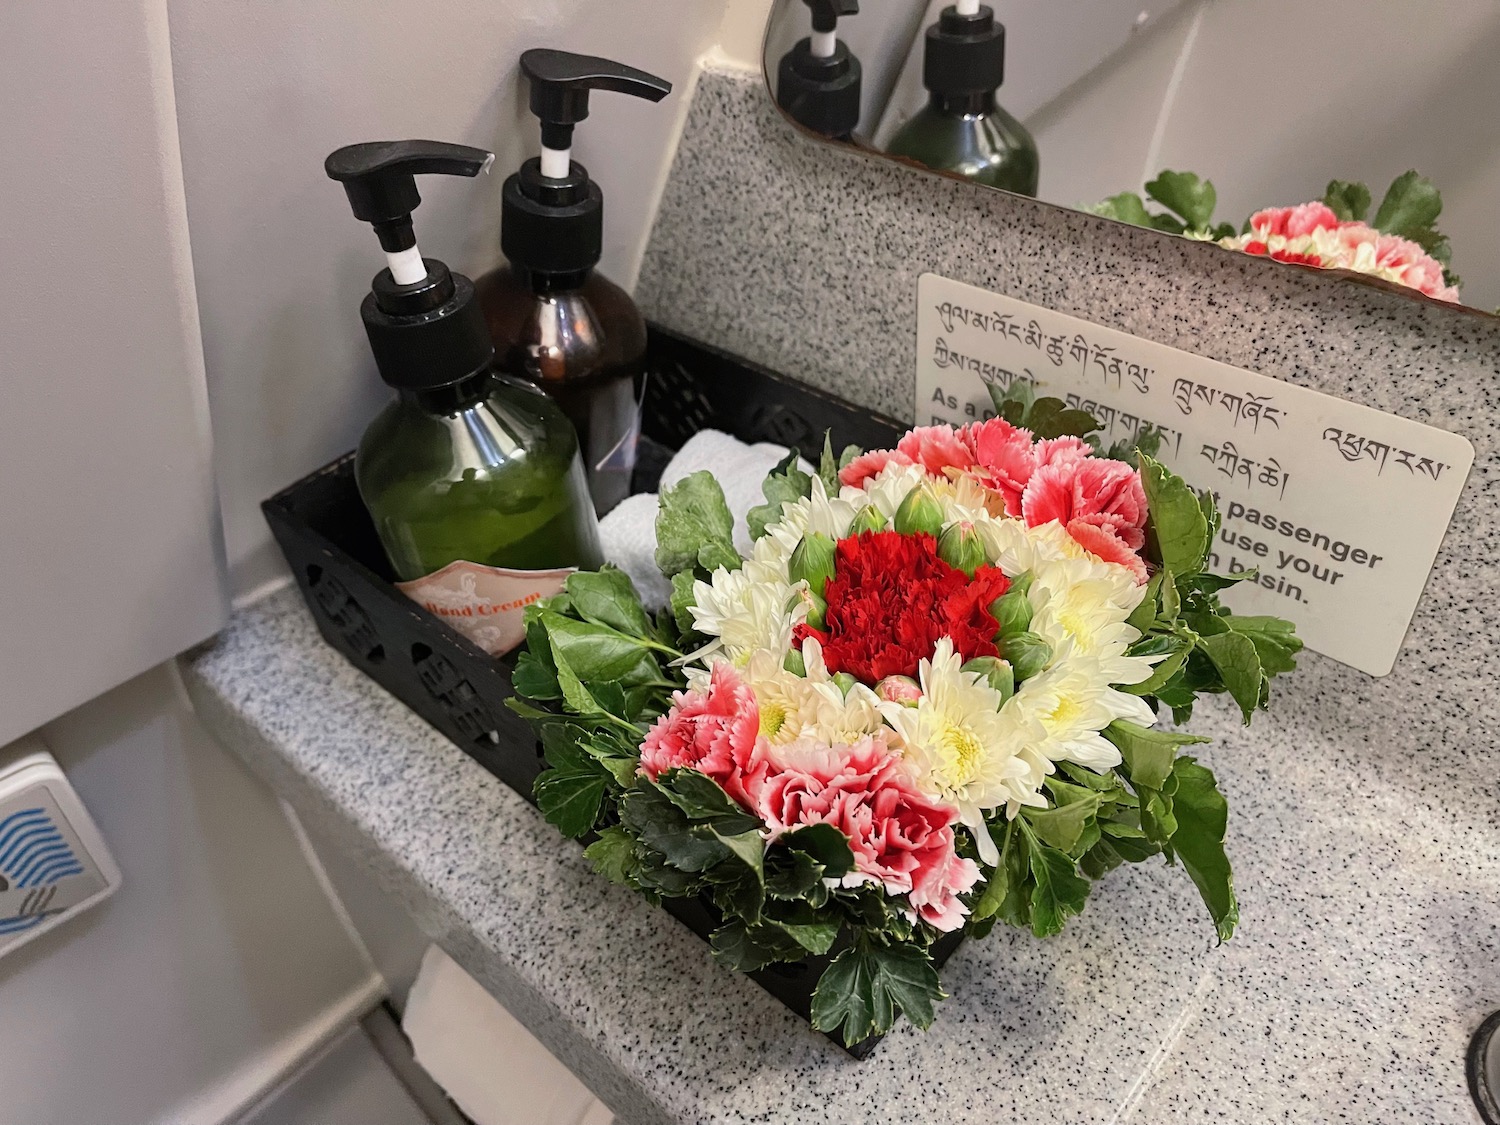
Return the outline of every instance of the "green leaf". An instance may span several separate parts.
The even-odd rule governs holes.
[[[1075,855],[1079,844],[1085,838],[1085,831],[1093,822],[1103,797],[1098,794],[1089,794],[1085,797],[1068,803],[1060,803],[1048,809],[1022,808],[1022,815],[1042,842],[1071,856]]]
[[[730,856],[736,860],[755,875],[757,882],[763,885],[765,843],[760,833],[760,824],[756,828],[736,834],[728,834],[711,825],[706,828],[727,850]]]
[[[1140,683],[1120,686],[1119,690],[1133,695],[1144,696],[1152,695],[1168,684],[1184,666],[1192,651],[1192,642],[1185,638],[1173,635],[1167,638],[1173,645],[1167,657],[1155,666],[1150,677]]]
[[[1062,851],[1044,844],[1024,819],[1019,822],[1026,847],[1034,885],[1031,896],[1031,925],[1033,934],[1040,938],[1056,935],[1064,928],[1067,917],[1078,914],[1082,910],[1091,886],[1090,881],[1078,874],[1076,862]]]
[[[1172,234],[1181,235],[1188,229],[1185,224],[1170,214],[1164,213],[1159,213],[1151,216],[1149,226],[1153,229]]]
[[[1146,184],[1146,192],[1149,197],[1179,215],[1189,230],[1207,230],[1210,226],[1217,201],[1216,192],[1212,183],[1201,179],[1195,173],[1163,170],[1156,179]]]
[[[685,570],[674,575],[671,580],[672,591],[670,601],[670,606],[674,621],[679,631],[684,635],[694,632],[694,619],[689,609],[696,603],[693,588],[697,579],[693,570]]]
[[[724,499],[722,488],[709,471],[702,470],[686,477],[675,486],[662,489],[656,526],[657,534],[656,562],[663,574],[670,577],[696,566],[705,547],[717,548],[720,553],[734,553],[733,540],[733,518]]]
[[[1030,412],[1035,401],[1035,393],[1033,385],[1029,382],[1016,380],[1007,388],[1002,388],[996,383],[986,384],[992,403],[997,414],[1012,425],[1020,425]]]
[[[1179,615],[1181,611],[1181,602],[1179,594],[1171,569],[1162,571],[1163,581],[1159,590],[1160,606],[1158,620],[1165,622],[1174,621]]]
[[[602,708],[577,676],[564,656],[555,652],[554,659],[560,688],[566,707],[580,715],[588,715],[602,712]]]
[[[792,936],[782,929],[764,924],[749,925],[738,919],[729,921],[711,934],[711,949],[714,960],[724,967],[741,972],[752,972],[773,963],[798,960],[805,956],[805,950]]]
[[[728,858],[729,850],[709,831],[695,833],[689,820],[658,787],[641,778],[636,787],[622,796],[619,806],[622,824],[644,844],[661,855],[665,863],[683,872],[699,874]]]
[[[1010,663],[1018,682],[1031,678],[1041,672],[1052,658],[1052,648],[1042,637],[1030,632],[1021,632],[1000,639],[999,647],[1004,659]]]
[[[597,872],[613,883],[629,886],[633,885],[631,874],[637,865],[634,840],[619,826],[610,826],[599,832],[599,838],[584,850],[584,854]]]
[[[1364,183],[1336,180],[1330,180],[1322,201],[1331,208],[1341,221],[1355,221],[1364,222],[1372,200],[1370,189]]]
[[[627,687],[661,679],[661,669],[646,641],[639,637],[630,636],[603,625],[567,617],[549,611],[542,614],[540,620],[547,632],[561,683],[561,666],[565,661],[576,677],[585,683],[612,682]]]
[[[780,916],[767,916],[763,922],[782,931],[794,940],[806,952],[816,955],[827,954],[837,938],[843,923],[839,917],[824,917],[805,904],[799,904]]]
[[[1003,839],[996,839],[995,843],[1001,850],[1001,861],[995,868],[985,868],[984,873],[987,880],[979,896],[974,902],[971,909],[972,922],[981,922],[997,914],[1011,890],[1011,866],[1007,860],[1014,832],[1014,822],[1007,822]],[[991,829],[992,838],[995,832]]]
[[[1213,772],[1186,756],[1175,763],[1174,772],[1178,782],[1173,804],[1179,825],[1172,839],[1173,849],[1197,887],[1213,918],[1220,942],[1229,940],[1238,922],[1238,906],[1233,887],[1232,872],[1224,848],[1228,811],[1226,799],[1218,792]]]
[[[1150,227],[1150,217],[1140,196],[1133,192],[1123,192],[1104,200],[1089,209],[1093,214],[1142,227]]]
[[[821,886],[825,867],[808,853],[780,848],[767,849],[765,860],[765,889],[768,897],[785,900],[795,900],[814,895]]]
[[[792,450],[769,474],[762,486],[762,491],[768,503],[750,509],[746,517],[752,539],[760,539],[764,534],[767,527],[780,521],[783,504],[807,497],[811,494],[811,476],[799,468],[797,450]]]
[[[538,806],[547,820],[566,836],[576,838],[584,835],[594,827],[609,783],[609,775],[581,749],[573,746],[558,747],[548,750],[548,759],[553,768],[543,771],[533,784]]]
[[[716,781],[698,772],[686,769],[675,769],[667,772],[657,779],[657,786],[666,797],[692,821],[711,824],[717,831],[734,835],[763,827],[760,818],[748,813],[731,798]]]
[[[1286,620],[1270,616],[1241,616],[1232,614],[1224,619],[1231,630],[1248,637],[1254,644],[1260,660],[1262,672],[1268,677],[1292,671],[1298,666],[1294,655],[1303,649],[1303,642],[1295,633],[1295,625]]]
[[[1127,623],[1144,635],[1152,628],[1156,621],[1156,613],[1160,588],[1164,580],[1165,571],[1159,571],[1149,579],[1143,599],[1127,619]]]
[[[534,700],[549,701],[562,699],[562,694],[555,668],[527,648],[519,654],[515,670],[512,676],[512,686],[518,695]]]
[[[814,1029],[829,1032],[840,1031],[844,1044],[851,1046],[871,1036],[889,1031],[899,1010],[916,1026],[924,1029],[933,1023],[935,1002],[943,997],[938,975],[926,951],[904,943],[894,946],[854,946],[839,954],[824,973],[813,995],[811,1016]]]
[[[1260,705],[1262,686],[1262,666],[1254,640],[1245,634],[1227,631],[1218,635],[1201,637],[1198,644],[1212,662],[1222,679],[1226,689],[1241,709],[1244,721],[1248,724],[1255,709]]]
[[[1383,232],[1415,240],[1429,232],[1442,210],[1441,195],[1433,183],[1415,170],[1409,170],[1393,181],[1370,225]]]
[[[777,842],[778,846],[806,853],[823,866],[830,877],[839,877],[854,869],[854,857],[847,838],[834,826],[827,824],[817,824],[799,828],[780,837]]]
[[[824,485],[826,493],[831,496],[837,496],[841,486],[838,477],[840,466],[840,460],[834,455],[831,443],[831,431],[825,431],[825,440],[820,460],[818,474]]]
[[[629,576],[623,570],[607,565],[599,571],[579,571],[569,575],[565,587],[575,612],[587,621],[608,627],[630,636],[645,637],[651,635],[651,621]]]
[[[1134,786],[1160,789],[1171,775],[1173,762],[1178,749],[1183,746],[1210,742],[1203,736],[1146,728],[1124,720],[1115,720],[1104,731],[1104,736],[1119,749],[1131,782]]]
[[[1207,519],[1196,495],[1181,478],[1171,473],[1155,460],[1142,453],[1140,460],[1142,482],[1146,493],[1151,522],[1163,565],[1178,575],[1192,574],[1202,569],[1205,554],[1209,545]]]

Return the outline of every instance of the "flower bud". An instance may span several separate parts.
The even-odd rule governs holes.
[[[848,693],[858,682],[854,676],[844,672],[840,672],[834,674],[831,678],[833,683],[838,686],[842,694],[847,697]]]
[[[865,532],[878,532],[885,531],[889,525],[887,518],[876,508],[872,505],[865,505],[856,514],[849,530],[849,536],[857,536]]]
[[[827,601],[819,594],[809,590],[802,596],[809,608],[805,621],[809,628],[821,631],[826,628],[826,621]]]
[[[1001,647],[1004,657],[1010,662],[1017,680],[1026,680],[1045,669],[1053,654],[1051,646],[1041,637],[1028,631],[1004,637]]]
[[[883,701],[898,703],[910,707],[915,707],[923,695],[919,683],[910,677],[902,675],[890,675],[878,682],[875,688],[876,695]]]
[[[824,593],[827,581],[834,575],[836,545],[830,537],[820,532],[808,531],[791,555],[788,566],[790,582],[806,581],[810,590],[821,597]]]
[[[966,662],[962,667],[962,671],[980,674],[989,685],[1001,695],[1002,703],[1014,694],[1015,686],[1015,677],[1014,670],[1008,661],[994,657],[979,657]]]
[[[989,611],[999,625],[999,633],[1003,638],[1028,631],[1034,614],[1028,595],[1032,580],[1031,575],[1027,573],[1012,581],[1007,592],[990,604]]]
[[[938,541],[938,555],[945,562],[972,578],[980,566],[987,564],[988,560],[978,534],[972,523],[960,520],[943,532]]]
[[[795,648],[788,651],[783,661],[783,667],[785,671],[799,677],[805,678],[807,674],[806,666],[803,654]]]
[[[902,534],[927,533],[935,538],[941,533],[944,517],[942,507],[928,486],[924,484],[913,489],[900,504],[894,519],[895,530]]]

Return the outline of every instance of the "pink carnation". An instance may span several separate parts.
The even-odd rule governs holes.
[[[1146,569],[1136,553],[1143,546],[1147,509],[1146,498],[1138,472],[1127,463],[1098,458],[1075,459],[1069,458],[1041,467],[1030,480],[1023,497],[1023,515],[1029,527],[1057,521],[1086,549],[1108,561],[1130,566],[1143,581]]]
[[[863,487],[868,480],[877,476],[891,464],[904,465],[914,464],[912,458],[899,450],[875,450],[861,454],[839,471],[839,479],[842,486]]]
[[[824,823],[833,825],[849,839],[858,872],[880,882],[889,893],[906,894],[919,917],[937,929],[947,932],[961,927],[968,909],[957,897],[975,886],[981,875],[974,861],[957,856],[953,827],[958,810],[930,800],[915,789],[901,762],[879,738],[866,738],[851,746],[835,746],[769,777],[759,791],[758,811],[775,836],[798,827]]]
[[[731,797],[749,809],[756,805],[755,796],[770,769],[759,741],[760,712],[753,692],[728,662],[714,664],[707,692],[680,691],[673,694],[674,705],[647,733],[641,749],[640,771],[654,781],[665,771],[680,768],[693,769],[719,783]]]
[[[1006,516],[1017,517],[1021,515],[1021,496],[1037,465],[1032,432],[1013,426],[999,417],[972,424],[964,430],[965,439],[973,450],[974,466],[970,471],[975,480],[1001,498]]]
[[[947,476],[948,469],[965,470],[974,464],[974,455],[961,432],[945,425],[912,428],[898,443],[897,450],[935,476]]]
[[[1264,239],[1273,236],[1291,239],[1311,234],[1315,230],[1336,228],[1341,224],[1337,214],[1320,200],[1296,206],[1266,209],[1253,214],[1249,222],[1252,230]]]

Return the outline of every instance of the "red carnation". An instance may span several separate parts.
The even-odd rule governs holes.
[[[836,547],[835,572],[824,590],[827,603],[824,631],[799,625],[795,641],[814,635],[822,644],[825,663],[831,672],[846,672],[871,686],[890,675],[917,676],[921,659],[930,658],[940,637],[948,636],[965,659],[999,655],[994,642],[998,626],[988,607],[1009,588],[1009,581],[996,566],[980,566],[972,579],[937,556],[935,539],[927,534],[905,535],[890,530],[841,540]]]

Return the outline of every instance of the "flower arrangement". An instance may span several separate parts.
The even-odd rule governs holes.
[[[943,993],[930,951],[942,934],[984,935],[1000,920],[1046,938],[1082,909],[1093,882],[1121,864],[1160,855],[1183,866],[1200,891],[1221,941],[1230,938],[1239,916],[1224,844],[1228,808],[1209,769],[1181,750],[1206,738],[1157,728],[1159,708],[1185,723],[1199,694],[1228,692],[1248,720],[1267,703],[1269,679],[1293,668],[1300,643],[1285,620],[1232,615],[1217,594],[1250,574],[1211,575],[1204,562],[1220,521],[1210,494],[1196,494],[1148,454],[1090,444],[1091,417],[1021,391],[998,401],[998,416],[963,427],[913,428],[892,450],[824,452],[815,474],[790,457],[765,482],[766,504],[748,513],[754,549],[742,558],[719,484],[705,471],[662,493],[656,562],[672,582],[671,606],[653,618],[622,571],[574,574],[558,596],[531,609],[511,706],[538,727],[549,767],[535,783],[539,808],[567,836],[592,838],[585,853],[602,875],[654,898],[702,897],[722,919],[710,942],[720,964],[748,972],[776,962],[829,957],[812,999],[812,1023],[852,1044],[888,1030],[899,1013],[926,1028]]]
[[[1213,184],[1191,173],[1166,171],[1146,185],[1146,196],[1168,210],[1150,213],[1139,196],[1129,191],[1106,200],[1091,209],[1096,214],[1217,243],[1226,248],[1290,263],[1357,272],[1409,287],[1438,300],[1458,302],[1461,280],[1450,271],[1451,243],[1434,225],[1442,209],[1441,195],[1431,182],[1412,169],[1392,182],[1372,220],[1365,221],[1373,200],[1369,187],[1361,183],[1331,180],[1322,199],[1292,207],[1273,208],[1255,212],[1238,232],[1232,224],[1212,222],[1217,200]]]

